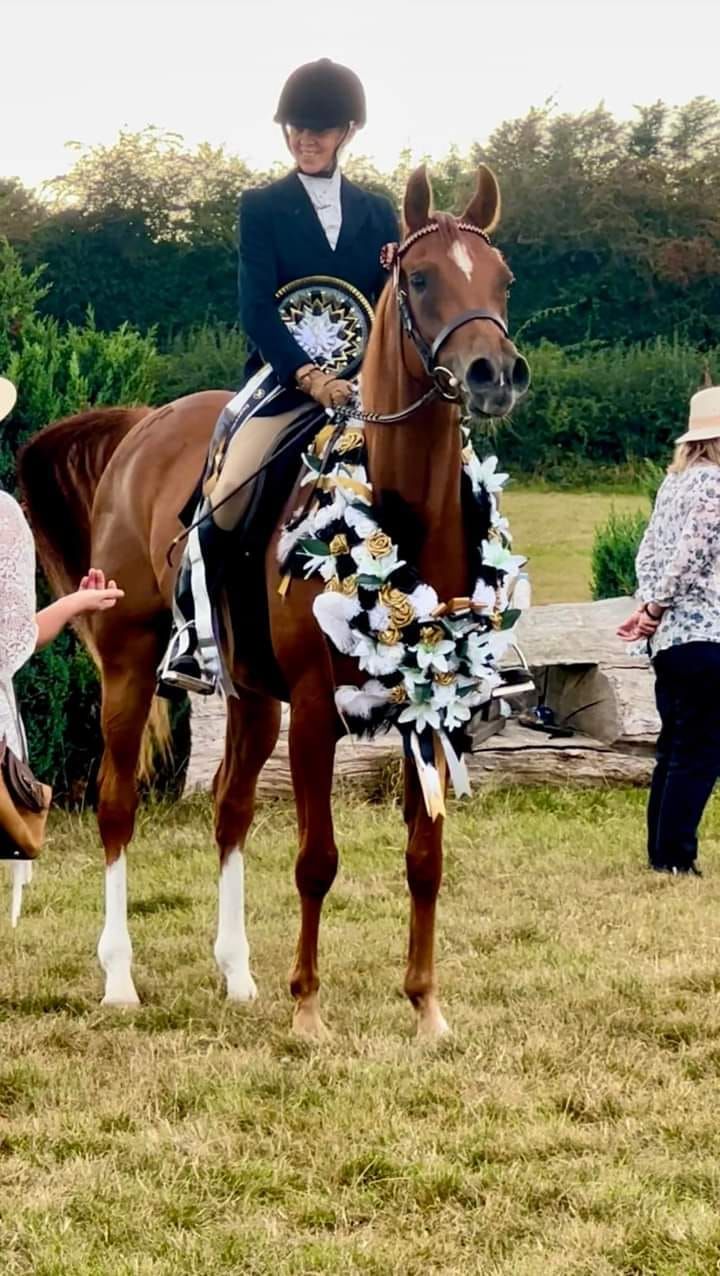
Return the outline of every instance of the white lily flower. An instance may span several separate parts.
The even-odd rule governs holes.
[[[436,730],[440,729],[441,723],[438,711],[430,702],[423,701],[409,704],[403,711],[398,719],[399,723],[413,723],[418,733],[422,732],[426,726]]]
[[[417,644],[412,650],[415,652],[419,668],[424,671],[449,672],[450,668],[447,657],[455,651],[455,644],[452,640],[446,639],[432,645],[421,643]]]
[[[375,578],[380,585],[398,568],[405,565],[403,560],[398,560],[398,551],[397,546],[393,546],[390,552],[381,557],[374,557],[363,543],[352,549],[352,556],[356,563],[360,574]]]
[[[484,564],[508,575],[515,575],[525,563],[526,559],[522,556],[514,554],[499,542],[493,542],[483,541],[482,552]]]
[[[482,463],[474,452],[464,467],[471,480],[474,493],[482,487],[491,494],[502,490],[509,477],[508,473],[497,473],[498,458],[494,456],[489,456]]]
[[[461,727],[464,723],[468,722],[471,716],[471,709],[464,700],[456,698],[448,703],[443,712],[443,725],[449,733]]]
[[[334,574],[334,567],[335,561],[333,556],[324,555],[306,554],[303,566],[304,579],[308,579],[316,573],[322,574],[325,580],[330,579]],[[324,569],[329,562],[332,567],[329,575],[324,575]]]
[[[508,545],[512,543],[512,538],[509,520],[505,517],[495,514],[495,517],[491,516],[491,525],[494,531],[502,537]]]

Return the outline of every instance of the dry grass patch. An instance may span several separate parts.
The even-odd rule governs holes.
[[[211,955],[215,892],[208,806],[200,801],[146,814],[130,861],[131,923],[142,1008],[134,1014],[102,1010],[94,949],[99,927],[101,865],[93,822],[60,817],[16,936],[3,921],[0,936],[5,956],[0,997],[0,1251],[6,1276],[186,1276],[203,1273],[423,1275],[474,1272],[499,1276],[709,1276],[720,1258],[720,1172],[715,1151],[720,1065],[720,873],[687,883],[651,878],[642,868],[642,794],[535,792],[485,794],[453,811],[440,916],[440,972],[453,1038],[433,1053],[418,1053],[410,1038],[411,1013],[400,994],[407,914],[398,812],[346,802],[337,813],[344,866],[328,905],[322,948],[325,1015],[334,1033],[331,1045],[313,1050],[291,1040],[285,979],[296,931],[293,816],[284,805],[263,808],[248,873],[253,965],[262,998],[247,1010],[224,1006]],[[711,868],[720,833],[716,809],[709,814],[704,859]]]

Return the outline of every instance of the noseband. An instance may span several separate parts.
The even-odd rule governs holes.
[[[402,286],[400,267],[402,258],[415,243],[440,229],[439,222],[430,222],[406,238],[400,245],[390,244],[383,248],[380,260],[386,270],[391,271],[401,327],[412,343],[432,384],[429,390],[408,408],[393,414],[362,413],[363,419],[374,424],[393,424],[404,420],[436,396],[452,403],[458,403],[462,396],[460,383],[450,369],[438,362],[440,352],[452,334],[473,320],[484,320],[494,324],[504,337],[508,336],[507,325],[499,315],[484,309],[475,309],[464,311],[446,324],[429,344],[417,327],[411,309],[408,294]],[[457,230],[478,235],[490,246],[491,242],[487,233],[469,222],[458,222]]]

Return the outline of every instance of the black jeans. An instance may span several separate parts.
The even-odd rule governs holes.
[[[648,829],[648,855],[650,867],[688,872],[697,858],[697,830],[720,770],[720,642],[692,642],[667,649],[659,653],[654,662],[656,702],[662,726],[657,744],[656,763],[652,779],[647,815]]]

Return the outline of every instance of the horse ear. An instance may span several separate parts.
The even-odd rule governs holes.
[[[500,219],[501,203],[500,189],[496,177],[490,168],[481,163],[478,169],[477,187],[474,195],[463,214],[463,219],[480,229],[489,233],[496,227]]]
[[[404,201],[404,221],[408,234],[412,234],[427,224],[430,218],[432,210],[432,190],[425,165],[422,165],[411,174],[407,184]]]

